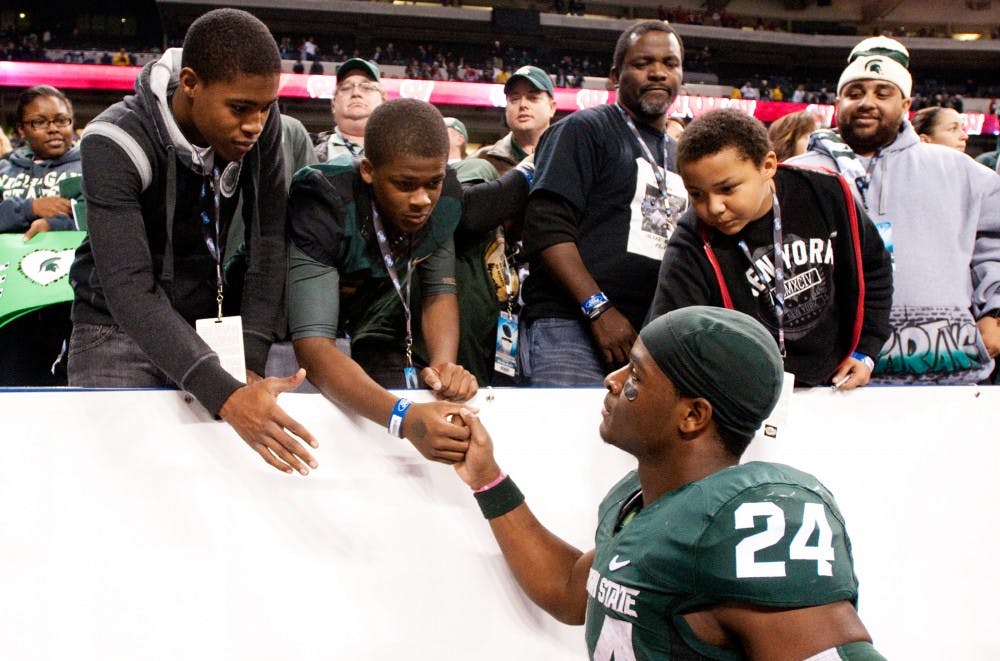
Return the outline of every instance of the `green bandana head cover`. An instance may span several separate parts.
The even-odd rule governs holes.
[[[716,424],[741,436],[752,436],[775,407],[782,389],[783,377],[783,363],[775,340],[759,322],[744,313],[717,307],[693,306],[672,311],[653,320],[641,330],[640,336],[646,348],[662,370],[681,391],[705,398],[711,403]]]

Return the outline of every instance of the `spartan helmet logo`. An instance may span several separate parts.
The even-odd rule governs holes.
[[[874,58],[865,65],[865,70],[873,73],[880,74],[882,73],[882,60],[879,58]]]

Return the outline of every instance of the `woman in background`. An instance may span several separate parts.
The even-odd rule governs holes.
[[[927,107],[915,113],[911,121],[912,126],[922,142],[934,144],[938,144],[965,152],[968,135],[964,129],[964,122],[962,117],[955,109],[940,107]]]
[[[76,229],[70,200],[59,196],[59,181],[81,175],[80,151],[74,146],[75,138],[72,105],[66,96],[55,88],[43,85],[30,88],[21,93],[17,100],[15,130],[25,143],[0,162],[0,233],[25,232],[26,239],[41,231]]]
[[[818,128],[818,124],[813,114],[808,111],[802,111],[783,116],[771,124],[768,134],[779,162],[783,162],[787,159],[805,152],[810,134]]]
[[[79,151],[76,147],[72,104],[62,92],[50,86],[36,86],[23,91],[17,99],[15,130],[24,143],[0,162],[0,233],[21,233],[26,241],[39,232],[77,229],[70,200],[60,196],[60,181],[80,176],[82,171]],[[0,328],[0,386],[57,386],[66,384],[65,364],[62,358],[65,342],[71,332],[70,302],[46,306],[18,318]]]

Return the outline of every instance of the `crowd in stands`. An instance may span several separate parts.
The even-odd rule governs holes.
[[[583,54],[538,53],[495,42],[485,47],[445,47],[424,42],[385,42],[364,50],[348,47],[332,40],[327,48],[312,35],[300,38],[287,36],[279,39],[281,59],[298,61],[296,73],[334,74],[338,63],[350,58],[364,58],[378,65],[405,66],[404,78],[467,82],[504,83],[516,68],[528,64],[541,67],[552,75],[557,88],[578,88],[583,86],[585,77],[606,77],[609,63],[602,57]],[[811,79],[803,80],[780,74],[764,78],[722,81],[733,85],[733,97],[802,103],[831,104],[836,96],[833,81]],[[962,113],[964,96],[993,98],[1000,96],[1000,86],[987,81],[946,82],[927,79],[914,88],[913,110],[936,105],[952,107]],[[158,56],[159,48],[152,47],[137,51],[101,49],[99,55],[83,50],[66,50],[58,61],[93,64],[133,64],[139,61],[139,54]],[[49,59],[44,43],[36,34],[29,34],[10,40],[0,50],[0,60],[45,61]],[[685,72],[714,72],[713,50],[707,46],[701,49],[692,49],[685,55]]]
[[[779,76],[771,79],[759,79],[744,81],[742,85],[734,86],[731,94],[732,98],[814,104],[833,104],[836,96],[834,83],[824,80],[818,81],[798,82],[786,76]],[[971,80],[961,85],[942,83],[929,79],[914,87],[911,109],[915,111],[924,108],[938,106],[952,108],[960,113],[965,110],[964,96],[993,98],[1000,95],[1000,86],[987,83],[978,83]]]
[[[785,29],[781,22],[776,20],[767,20],[761,17],[746,17],[733,15],[724,9],[704,10],[686,8],[679,6],[669,9],[660,4],[656,9],[657,18],[673,23],[741,29],[748,29],[772,31],[781,31]]]

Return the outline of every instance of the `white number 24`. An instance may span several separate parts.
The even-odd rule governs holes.
[[[735,511],[735,529],[753,528],[755,517],[767,517],[765,530],[744,539],[735,547],[736,573],[737,578],[760,577],[782,577],[786,575],[785,561],[756,561],[755,552],[777,545],[785,535],[785,512],[774,502],[742,503]],[[819,503],[805,503],[801,526],[793,538],[789,547],[789,560],[815,561],[817,574],[821,576],[832,576],[832,562],[835,558],[832,542],[833,533],[825,514],[825,507]],[[818,531],[818,538],[815,545],[807,544],[814,530]]]

